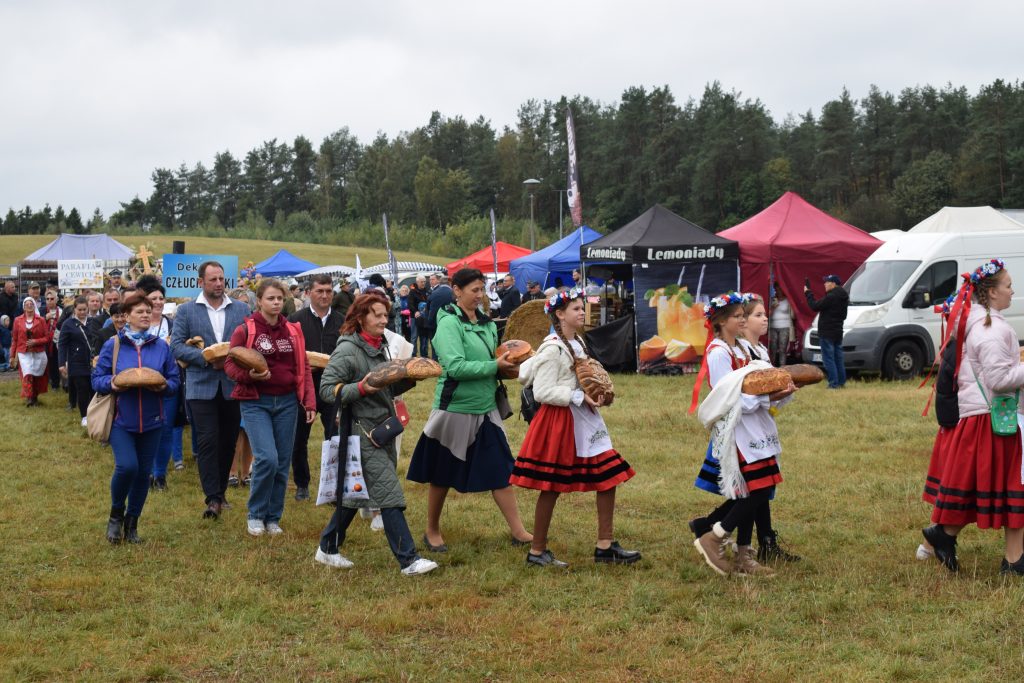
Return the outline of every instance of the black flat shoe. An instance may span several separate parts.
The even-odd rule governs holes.
[[[1015,562],[1011,563],[1004,557],[1001,562],[1000,575],[1009,576],[1024,576],[1024,554]]]
[[[208,504],[202,515],[203,519],[213,519],[215,520],[219,518],[221,509],[220,503],[215,501]]]
[[[530,552],[527,553],[526,562],[527,566],[535,566],[559,568],[568,568],[568,563],[556,559],[550,550],[545,549],[540,555],[536,555]]]
[[[926,541],[933,546],[936,559],[951,572],[958,572],[959,568],[958,560],[956,554],[957,538],[946,533],[940,525],[934,525],[921,530]]]
[[[426,534],[424,534],[422,540],[425,547],[428,551],[436,553],[446,553],[449,551],[447,544],[433,545],[430,543]]]
[[[595,563],[605,563],[630,564],[641,560],[641,554],[639,551],[623,549],[617,541],[613,541],[608,549],[595,548],[594,555],[594,559]]]
[[[529,546],[532,542],[532,540],[520,540],[512,536],[511,541],[511,545],[514,547],[524,547]]]

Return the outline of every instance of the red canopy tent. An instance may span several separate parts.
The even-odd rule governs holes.
[[[799,341],[803,332],[811,325],[815,314],[807,305],[803,290],[805,277],[810,278],[812,291],[817,299],[824,295],[823,277],[833,273],[845,280],[883,243],[864,231],[837,219],[818,209],[793,192],[787,192],[774,203],[756,215],[718,235],[738,242],[740,247],[741,286],[743,290],[759,293],[767,302],[772,279],[791,301]]]
[[[458,270],[464,268],[476,268],[485,273],[494,272],[494,263],[492,248],[488,246],[468,256],[447,265],[449,274],[453,274]],[[509,261],[534,253],[529,249],[504,242],[497,241],[498,272],[508,273],[510,269]]]

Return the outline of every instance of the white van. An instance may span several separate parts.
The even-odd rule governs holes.
[[[880,371],[883,377],[893,379],[910,379],[932,363],[940,343],[941,316],[933,310],[962,283],[960,276],[994,257],[1002,258],[1018,286],[1011,306],[1004,314],[1019,336],[1024,338],[1024,231],[972,233],[909,233],[882,244],[855,272],[844,285],[851,295],[842,344],[847,371]],[[821,358],[816,319],[803,340],[803,361],[821,365]]]

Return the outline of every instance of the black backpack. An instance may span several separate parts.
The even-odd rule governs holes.
[[[951,428],[956,426],[959,420],[958,395],[958,381],[955,375],[957,356],[958,341],[955,337],[951,337],[941,356],[940,365],[936,381],[935,414],[938,424],[942,427]]]
[[[535,400],[532,385],[523,388],[521,392],[520,414],[521,418],[529,424],[540,408],[540,404]]]

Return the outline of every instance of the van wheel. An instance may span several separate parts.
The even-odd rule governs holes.
[[[882,371],[883,378],[891,380],[906,380],[911,379],[920,374],[924,362],[922,350],[913,342],[904,340],[895,342],[888,347],[883,358]]]

